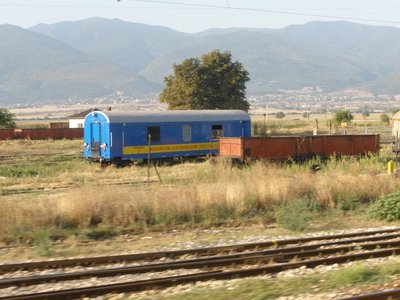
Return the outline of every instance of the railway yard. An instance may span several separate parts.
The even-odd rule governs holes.
[[[379,155],[368,155],[360,158],[348,157],[321,160],[317,158],[301,163],[277,163],[258,161],[237,166],[228,165],[217,159],[179,160],[147,169],[147,164],[133,164],[122,168],[115,166],[102,167],[98,164],[84,161],[81,140],[12,140],[0,142],[0,299],[72,299],[85,297],[103,299],[255,299],[400,299],[400,224],[372,218],[366,214],[369,205],[381,197],[396,192],[400,186],[396,170],[393,176],[387,175],[387,160],[399,161],[384,143]],[[318,171],[311,169],[318,164]]]
[[[161,1],[157,0],[105,1],[19,1],[0,1],[2,21],[0,30],[0,300],[373,300],[400,300],[400,96],[399,23],[400,6],[383,1],[373,5],[365,1],[302,1]]]

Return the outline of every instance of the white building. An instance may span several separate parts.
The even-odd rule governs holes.
[[[86,110],[76,114],[72,115],[68,117],[69,121],[69,128],[83,128],[84,126],[84,122],[86,115],[93,111],[99,111],[99,109],[95,108],[87,110]]]

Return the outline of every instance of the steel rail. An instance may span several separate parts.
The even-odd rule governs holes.
[[[326,255],[340,254],[357,250],[372,250],[378,248],[389,248],[400,247],[400,240],[392,241],[366,243],[362,244],[312,250],[297,249],[297,251],[290,252],[283,254],[278,252],[279,249],[250,252],[220,256],[215,256],[203,258],[182,260],[169,262],[146,264],[133,266],[94,270],[88,270],[73,272],[10,278],[0,279],[0,288],[17,285],[21,285],[25,286],[48,282],[55,282],[79,279],[90,277],[106,277],[130,274],[138,274],[142,273],[181,269],[196,269],[222,267],[227,267],[239,265],[250,265],[266,263],[280,263],[295,260],[313,257],[320,257]]]
[[[339,245],[396,238],[400,236],[400,228],[379,230],[364,232],[359,232],[343,234],[339,234],[324,236],[306,237],[254,243],[250,243],[234,245],[211,247],[190,249],[128,254],[109,256],[88,257],[69,259],[53,260],[32,262],[14,263],[0,265],[0,274],[18,270],[26,270],[80,266],[92,266],[102,264],[141,261],[165,258],[175,258],[190,255],[197,256],[218,255],[262,249],[316,241],[331,240],[350,238],[354,237],[354,239],[346,240],[341,240],[335,241],[321,245],[309,245],[308,250],[315,249],[322,246]],[[285,248],[278,248],[283,253]],[[387,234],[380,236],[376,234]]]
[[[338,256],[327,258],[321,258],[297,262],[285,263],[245,269],[239,269],[227,271],[222,270],[185,275],[173,276],[162,278],[101,285],[89,287],[68,289],[57,291],[41,292],[37,293],[14,295],[0,296],[0,300],[11,300],[22,299],[26,300],[41,299],[74,299],[78,297],[83,297],[102,295],[109,293],[136,292],[148,289],[154,289],[163,288],[180,284],[186,284],[200,281],[217,280],[239,278],[269,274],[274,274],[283,271],[303,267],[311,268],[320,265],[330,265],[338,263],[343,263],[360,260],[383,257],[400,254],[400,248],[392,248],[388,249],[371,251],[357,254],[351,254]]]
[[[29,188],[21,189],[7,189],[7,188],[2,190],[2,195],[9,195],[30,194],[39,193],[45,191],[50,192],[63,191],[75,188],[86,187],[111,186],[135,185],[147,185],[151,183],[159,183],[159,180],[141,181],[133,181],[111,182],[106,182],[102,183],[94,184],[89,183],[83,186],[81,185],[75,185],[71,184],[71,185],[58,186],[54,188],[44,187]]]
[[[344,298],[338,299],[341,300],[395,300],[400,299],[400,289],[394,289],[390,290],[387,290],[375,292],[373,293],[363,294],[355,296]]]

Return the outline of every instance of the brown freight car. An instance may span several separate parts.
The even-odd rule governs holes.
[[[327,158],[336,155],[358,155],[370,153],[378,153],[380,148],[379,139],[379,135],[371,134],[367,135],[329,135],[307,136],[287,136],[271,137],[233,138],[220,138],[219,143],[219,157],[236,159],[243,161],[249,159],[260,159],[285,160],[290,158],[297,159],[304,159],[316,156]]]
[[[14,129],[0,129],[0,140],[2,140],[13,139],[14,137]]]
[[[49,128],[44,129],[40,128],[30,129],[21,129],[15,128],[17,129],[0,129],[0,140],[11,139],[29,139],[34,140],[57,139],[83,139],[83,128],[63,128],[47,129]]]

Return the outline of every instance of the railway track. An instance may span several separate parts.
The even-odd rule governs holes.
[[[159,180],[138,180],[134,181],[130,180],[131,181],[120,181],[96,183],[91,183],[84,185],[75,184],[63,185],[59,185],[55,187],[38,187],[34,188],[16,189],[3,188],[0,195],[8,195],[33,194],[45,192],[53,192],[62,191],[79,188],[85,187],[114,186],[118,186],[139,185],[144,184],[159,183]]]
[[[13,271],[22,270],[40,270],[52,268],[62,268],[80,266],[91,266],[108,264],[125,262],[148,261],[159,259],[167,258],[171,259],[190,256],[203,257],[201,256],[221,255],[254,250],[270,248],[275,248],[283,253],[288,249],[281,246],[310,243],[321,241],[325,241],[323,245],[328,246],[384,240],[393,239],[400,237],[400,228],[392,228],[388,229],[338,234],[315,236],[265,241],[266,242],[249,243],[223,246],[200,248],[154,252],[150,252],[131,254],[127,254],[108,256],[90,257],[31,262],[0,264],[0,274]],[[307,247],[306,251],[321,247],[318,245],[310,244],[308,245],[302,245],[299,247]]]
[[[4,274],[17,270],[42,270],[52,268],[63,268],[77,266],[103,266],[97,269],[65,270],[48,275],[34,274],[27,276],[4,277],[0,281],[0,294],[9,287],[23,286],[27,287],[39,284],[82,280],[86,278],[94,278],[112,277],[124,275],[136,275],[135,279],[117,283],[99,284],[95,286],[77,287],[55,291],[26,293],[21,295],[8,295],[0,299],[61,299],[100,295],[107,293],[135,292],[147,289],[163,288],[175,285],[203,281],[238,278],[266,274],[272,274],[291,269],[302,267],[311,268],[323,264],[327,265],[400,254],[400,229],[383,230],[336,235],[310,237],[217,247],[123,255],[107,257],[97,257],[0,265],[0,272]],[[122,262],[132,264],[122,267],[104,267],[104,264]],[[150,279],[143,279],[140,274],[154,274]],[[190,274],[179,275],[180,270],[189,270]],[[165,274],[174,270],[174,274]]]
[[[0,163],[4,163],[13,164],[16,162],[22,161],[27,159],[32,160],[38,161],[46,159],[46,160],[51,159],[57,159],[64,160],[74,158],[82,158],[83,156],[83,152],[64,153],[62,152],[55,152],[53,153],[20,153],[12,155],[0,155]]]
[[[396,300],[400,299],[400,289],[395,289],[391,290],[388,290],[380,291],[372,293],[365,294],[339,299],[342,300]]]

